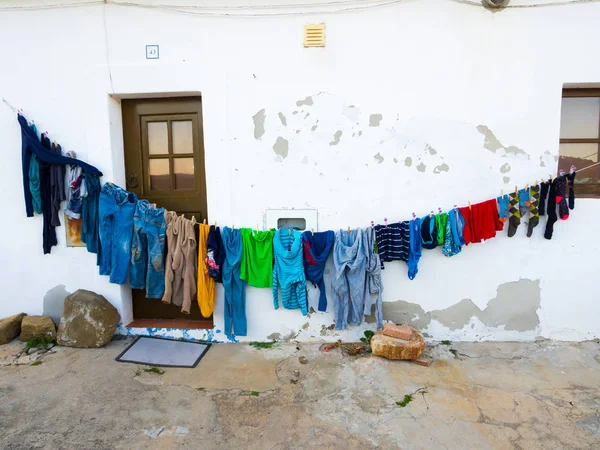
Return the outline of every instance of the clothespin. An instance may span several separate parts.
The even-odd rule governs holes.
[[[348,234],[350,234],[351,229],[349,225],[347,229]]]
[[[217,221],[215,221],[214,226],[216,229],[217,225]]]
[[[232,226],[232,232],[235,228],[235,226],[233,223]]]
[[[529,188],[529,184],[526,184],[526,190],[530,189]]]
[[[259,229],[258,224],[256,224],[256,230],[258,233]]]
[[[156,203],[151,204],[153,205],[153,208],[156,208],[157,207]]]
[[[502,188],[501,190],[501,197],[505,196],[504,195],[504,192]]]
[[[416,215],[413,211],[412,216],[412,218],[415,219],[416,217]]]
[[[468,201],[468,206],[471,211],[471,203],[472,202]]]
[[[519,186],[515,185],[515,194],[518,194],[518,187]]]
[[[207,218],[203,219],[203,224],[206,225],[206,221],[207,223],[206,219]]]
[[[385,227],[389,226],[388,225],[387,221],[388,222],[387,216],[386,218],[384,218]]]
[[[371,221],[371,228],[375,227],[374,226],[374,221]]]
[[[560,176],[564,176],[565,175],[565,171],[562,169],[560,169],[559,174]]]
[[[191,223],[193,227],[197,222],[195,216],[192,216]]]
[[[431,219],[434,215],[434,213],[433,209],[430,213],[430,217]]]
[[[441,207],[438,207],[438,211],[441,215],[442,211]]]
[[[575,165],[571,165],[570,170],[570,174],[574,174],[572,173],[576,172],[576,167]]]
[[[291,236],[291,228],[288,228],[288,236]]]
[[[311,228],[311,232],[314,237],[314,228]]]

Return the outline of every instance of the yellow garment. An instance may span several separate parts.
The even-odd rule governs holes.
[[[199,224],[198,257],[198,283],[197,298],[202,316],[206,318],[210,317],[213,313],[216,295],[215,280],[209,276],[208,267],[206,263],[207,255],[207,241],[210,228],[210,225],[204,224]]]

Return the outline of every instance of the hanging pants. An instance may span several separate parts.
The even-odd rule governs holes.
[[[146,298],[162,298],[165,290],[165,276],[164,253],[166,229],[165,212],[165,208],[156,208],[145,199],[137,202],[133,220],[133,231],[131,249],[130,284],[133,289],[146,289]]]
[[[199,224],[198,257],[198,275],[197,298],[201,313],[203,317],[207,318],[212,315],[214,308],[216,293],[215,280],[209,276],[208,270],[208,266],[206,262],[207,256],[207,244],[208,234],[210,230],[210,225],[204,224]]]
[[[240,268],[242,256],[242,237],[239,230],[232,230],[228,227],[223,227],[221,235],[225,252],[225,259],[222,268],[222,281],[224,289],[224,332],[229,337],[234,334],[238,336],[247,336],[246,306],[246,288],[245,281],[240,279]]]
[[[131,255],[131,244],[133,229],[133,220],[137,199],[136,195],[109,183],[105,183],[100,193],[99,202],[99,233],[102,250],[100,257],[100,275],[110,275],[110,283],[123,284],[127,282]]]
[[[51,207],[50,166],[41,160],[39,163],[40,195],[42,207],[43,221],[43,250],[44,254],[49,254],[53,246],[57,245],[57,239],[55,229],[51,222],[52,214]]]
[[[98,254],[97,265],[100,265],[101,251],[98,220],[99,214],[100,181],[98,176],[84,171],[84,176],[86,188],[86,195],[82,201],[82,210],[81,214],[82,224],[80,239],[86,245],[88,252],[94,253]]]

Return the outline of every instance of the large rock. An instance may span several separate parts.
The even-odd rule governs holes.
[[[25,342],[31,339],[44,339],[48,341],[55,340],[56,338],[56,328],[51,317],[47,316],[25,316],[22,321],[21,326],[21,333],[20,338],[21,342]]]
[[[381,329],[371,339],[372,354],[395,360],[409,360],[418,359],[425,348],[426,344],[425,340],[418,331],[414,330],[411,340],[403,340],[384,335]]]
[[[0,320],[0,344],[5,344],[13,340],[17,336],[18,336],[21,330],[21,325],[23,318],[27,315],[24,313],[15,315]]]
[[[80,289],[65,298],[64,305],[64,311],[60,321],[58,332],[58,343],[63,346],[78,347],[82,348],[101,347],[110,342],[115,332],[120,316],[115,307],[102,296],[87,290]]]

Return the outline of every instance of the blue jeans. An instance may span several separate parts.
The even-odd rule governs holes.
[[[130,283],[132,288],[139,289],[146,288],[146,298],[162,298],[165,291],[165,273],[164,254],[166,230],[165,208],[156,208],[145,199],[137,202],[133,222],[133,232],[131,250]]]
[[[110,283],[123,284],[127,282],[131,253],[131,244],[133,228],[133,218],[137,199],[136,195],[110,183],[105,183],[100,192],[99,205],[99,232],[102,251],[99,259],[100,275],[110,275]]]
[[[100,245],[98,217],[100,186],[100,182],[99,177],[88,172],[84,172],[84,177],[87,189],[87,196],[83,198],[81,216],[82,222],[82,226],[80,238],[82,242],[86,244],[88,252],[94,253],[98,254],[97,262],[100,266],[100,256],[101,250]]]
[[[228,227],[223,227],[221,235],[225,252],[225,257],[222,268],[222,281],[224,289],[224,331],[227,337],[247,335],[246,300],[246,288],[245,281],[240,279],[240,267],[242,256],[242,237],[239,229],[232,229]]]

